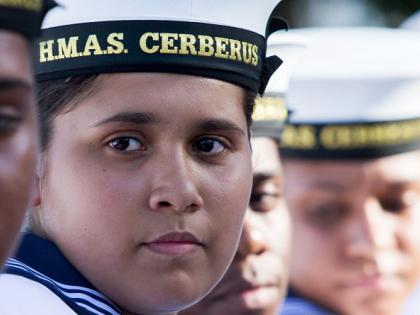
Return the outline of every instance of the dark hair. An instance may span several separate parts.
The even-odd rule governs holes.
[[[41,143],[43,152],[47,150],[53,130],[53,122],[57,115],[70,110],[81,101],[88,96],[94,91],[98,75],[90,75],[88,76],[78,76],[61,79],[46,81],[38,83],[38,91],[39,113],[41,129]],[[244,111],[246,118],[248,128],[248,132],[252,122],[252,117],[256,95],[255,93],[245,89],[244,98]]]

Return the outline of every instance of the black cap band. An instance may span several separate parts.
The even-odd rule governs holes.
[[[52,0],[0,0],[0,29],[11,30],[22,34],[27,38],[31,39],[39,35],[41,24],[44,17],[48,10],[55,6],[55,2]]]
[[[364,159],[377,158],[416,150],[420,150],[420,117],[416,119],[367,123],[329,124],[287,124],[284,130],[281,143],[281,150],[282,156],[309,159]]]
[[[263,92],[268,78],[281,64],[278,58],[267,63],[265,58],[266,46],[266,38],[256,33],[236,28],[202,23],[174,21],[149,21],[117,21],[95,22],[62,26],[45,29],[36,49],[36,58],[35,71],[38,81],[50,80],[72,76],[104,73],[127,72],[167,72],[189,74],[215,78],[237,84],[255,92]]]

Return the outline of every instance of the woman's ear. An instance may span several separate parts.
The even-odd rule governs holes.
[[[31,204],[32,208],[37,208],[39,207],[41,203],[40,184],[40,178],[39,174],[37,174],[34,181],[32,189]]]
[[[44,172],[43,163],[42,158],[38,163],[37,172],[35,178],[33,182],[32,193],[31,198],[30,209],[28,212],[28,221],[29,225],[28,230],[38,235],[46,238],[46,235],[43,229],[42,218],[42,211],[41,207],[42,201],[41,195],[42,196],[41,190],[42,191],[41,185],[43,180]]]
[[[32,190],[31,205],[34,209],[40,207],[41,203],[41,187],[42,179],[45,173],[45,165],[46,161],[45,160],[46,158],[42,153],[38,162],[36,174]]]

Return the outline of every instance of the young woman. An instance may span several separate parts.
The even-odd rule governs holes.
[[[24,2],[0,1],[0,137],[0,239],[0,265],[1,267],[9,254],[19,232],[25,211],[29,203],[30,194],[34,184],[38,147],[36,109],[33,94],[34,87],[32,69],[31,41],[39,32],[41,18],[50,5],[40,0],[29,3]]]
[[[265,60],[265,31],[268,17],[278,1],[266,1],[264,5],[241,1],[205,3],[201,1],[133,1],[77,1],[71,0],[51,15],[39,45],[38,78],[40,82],[40,101],[43,138],[43,150],[39,176],[39,193],[31,220],[32,233],[27,235],[15,260],[10,261],[5,287],[14,287],[30,299],[34,294],[47,295],[51,302],[41,310],[65,314],[173,314],[199,300],[218,282],[232,259],[237,246],[252,184],[251,155],[248,131],[255,93],[262,90],[278,60]],[[238,9],[241,21],[250,11],[259,22],[238,28],[225,25],[239,26]]]
[[[416,101],[420,96],[420,66],[417,60],[420,53],[420,43],[416,34],[399,30],[368,28],[345,29],[322,29],[301,31],[312,43],[308,52],[317,63],[304,62],[297,68],[290,86],[289,99],[294,106],[290,124],[285,128],[282,144],[282,153],[286,185],[285,197],[292,214],[293,230],[293,245],[291,264],[291,288],[282,314],[398,315],[405,301],[417,284],[420,274],[420,175],[420,108]]]

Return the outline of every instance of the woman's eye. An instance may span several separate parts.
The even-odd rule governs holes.
[[[390,199],[381,201],[382,208],[388,211],[393,213],[397,213],[401,212],[409,207],[403,200],[397,199]]]
[[[207,138],[203,138],[196,141],[193,146],[194,151],[201,152],[208,154],[217,154],[222,153],[225,149],[225,145],[220,141],[215,139]]]
[[[401,191],[395,191],[386,195],[382,198],[379,199],[381,205],[384,210],[395,214],[399,214],[403,213],[419,204],[420,200],[420,192],[416,190],[412,189]]]
[[[13,115],[7,115],[0,113],[0,133],[7,133],[15,131],[19,126],[23,119],[20,117]]]
[[[130,137],[121,137],[112,140],[107,144],[114,150],[127,152],[138,151],[144,150],[144,147],[141,142],[137,139]]]
[[[272,210],[277,209],[281,200],[282,196],[280,193],[257,192],[252,192],[250,200],[250,208],[258,212],[268,212]]]

